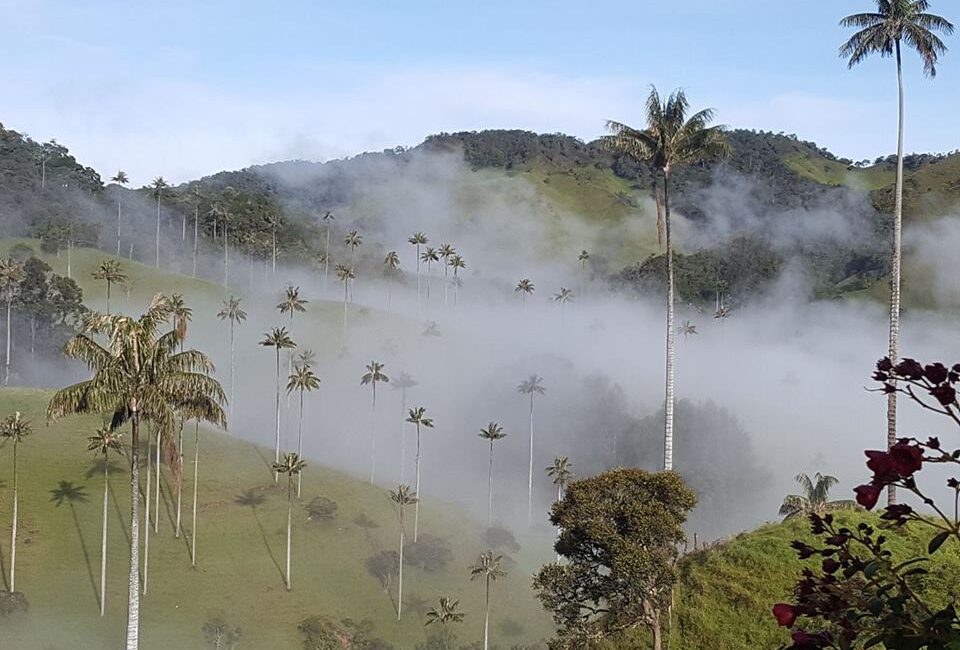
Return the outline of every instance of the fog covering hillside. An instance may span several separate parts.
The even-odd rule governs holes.
[[[515,389],[529,374],[541,375],[548,392],[535,401],[535,529],[550,543],[545,513],[556,492],[542,470],[557,455],[569,455],[579,476],[618,465],[658,468],[662,460],[663,308],[654,216],[646,171],[572,138],[502,131],[438,136],[413,149],[398,149],[327,163],[288,162],[220,174],[160,192],[160,274],[155,274],[157,201],[148,188],[129,190],[109,185],[63,156],[42,189],[36,183],[35,143],[4,130],[5,234],[40,237],[46,259],[59,274],[75,253],[87,261],[70,272],[84,285],[87,305],[102,309],[89,273],[98,258],[117,251],[118,201],[121,255],[140,277],[162,277],[165,291],[183,290],[194,312],[190,343],[213,354],[225,383],[230,359],[224,324],[214,316],[231,293],[242,297],[250,318],[237,330],[237,389],[231,434],[270,446],[273,434],[274,357],[258,343],[272,326],[287,326],[301,347],[317,350],[322,387],[312,400],[305,448],[308,459],[367,476],[372,431],[378,439],[377,481],[386,487],[400,480],[400,435],[407,443],[405,478],[410,479],[412,428],[402,423],[400,393],[383,387],[373,415],[369,388],[359,386],[365,365],[376,359],[392,378],[405,371],[418,382],[408,393],[406,407],[424,405],[437,423],[426,439],[424,494],[450,498],[482,518],[486,507],[486,448],[476,434],[491,420],[502,423],[509,437],[497,447],[496,519],[526,530],[529,401]],[[731,159],[678,173],[678,290],[686,304],[677,315],[697,328],[678,342],[676,464],[701,498],[689,529],[708,539],[771,520],[796,471],[834,473],[846,491],[858,476],[860,449],[878,444],[883,400],[865,391],[873,363],[885,350],[885,310],[881,302],[856,298],[883,291],[886,260],[882,238],[888,223],[874,204],[888,163],[860,169],[793,137],[735,131]],[[950,357],[946,322],[932,306],[956,304],[955,287],[941,266],[927,263],[960,235],[954,217],[907,225],[911,248],[905,294],[918,300],[906,317],[903,351],[916,357]],[[421,265],[418,303],[416,251],[407,238],[422,230],[432,246],[451,243],[467,265],[454,276],[441,262]],[[308,311],[291,322],[275,309],[287,284],[299,286]],[[352,301],[345,308],[337,264],[353,265]],[[135,281],[122,308],[136,313],[150,297]],[[194,293],[179,277],[194,275],[194,227],[196,232],[196,272],[209,289]],[[388,273],[382,261],[389,250],[399,253],[400,272]],[[283,405],[284,434],[289,442],[296,411]],[[536,292],[526,297],[514,290],[521,277],[533,280]],[[915,167],[918,175],[952,160],[932,158]],[[926,422],[924,414],[904,413],[906,429]],[[353,229],[363,238],[355,251],[342,242]],[[573,291],[572,303],[551,300],[563,287]],[[41,383],[55,385],[68,375],[59,369]],[[24,349],[15,336],[15,360]]]

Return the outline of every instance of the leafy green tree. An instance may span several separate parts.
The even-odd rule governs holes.
[[[795,480],[800,487],[802,494],[792,494],[785,497],[778,514],[783,517],[785,521],[799,517],[804,517],[814,514],[822,515],[831,510],[854,509],[858,507],[854,500],[829,500],[830,490],[839,482],[835,477],[817,472],[812,480],[806,473],[796,474]]]
[[[104,259],[100,264],[91,274],[94,279],[105,281],[106,285],[106,313],[110,314],[110,306],[111,288],[113,284],[121,284],[127,281],[127,276],[122,269],[120,262],[117,260]]]
[[[522,303],[525,306],[526,297],[532,295],[535,290],[535,285],[529,278],[524,278],[519,281],[514,290],[515,292],[520,294]]]
[[[897,73],[899,106],[897,158],[892,253],[889,331],[889,358],[896,360],[899,356],[901,281],[901,236],[902,228],[905,106],[902,59],[902,44],[917,51],[922,61],[925,75],[935,77],[939,57],[947,52],[947,48],[938,34],[953,34],[954,26],[944,18],[927,12],[930,5],[929,0],[875,0],[876,11],[871,13],[858,13],[842,18],[840,26],[859,30],[839,49],[840,56],[848,59],[848,67],[853,68],[871,55],[878,54],[882,57],[895,57]],[[890,392],[887,397],[887,442],[889,448],[897,442],[897,392]],[[888,503],[896,503],[895,485],[888,486]]]
[[[292,590],[291,573],[291,550],[292,528],[292,505],[293,477],[299,475],[307,464],[295,453],[286,453],[282,462],[274,463],[273,468],[276,475],[283,474],[287,476],[288,483],[287,490],[288,503],[287,518],[286,563],[285,582],[287,591]]]
[[[18,526],[18,499],[19,491],[17,454],[18,448],[25,438],[33,432],[31,422],[23,418],[21,413],[17,411],[6,418],[0,425],[0,438],[12,444],[13,480],[12,520],[11,535],[11,549],[9,579],[9,592],[15,592],[17,536]]]
[[[305,364],[296,366],[294,372],[288,377],[287,390],[288,394],[297,391],[299,396],[298,438],[297,455],[302,457],[304,398],[305,392],[311,392],[319,388],[321,381],[312,370],[309,365]],[[301,475],[297,474],[297,497],[300,498],[301,494]]]
[[[534,430],[534,399],[536,395],[542,395],[546,393],[546,388],[542,385],[543,378],[533,374],[519,384],[516,390],[521,394],[529,396],[529,452],[528,475],[528,524],[532,522],[533,486]]]
[[[683,90],[677,90],[663,101],[655,88],[652,88],[646,103],[646,128],[641,130],[616,121],[608,121],[607,126],[611,134],[601,139],[605,146],[622,153],[640,162],[648,162],[652,165],[655,181],[662,173],[665,241],[667,264],[666,372],[665,383],[665,434],[664,468],[669,471],[673,466],[674,362],[674,271],[669,193],[671,174],[674,167],[691,164],[713,157],[725,155],[730,150],[721,126],[708,126],[714,117],[713,109],[705,109],[687,117],[689,105]]]
[[[476,563],[469,568],[472,581],[478,578],[483,578],[485,582],[485,602],[484,633],[483,650],[489,650],[489,635],[490,601],[491,583],[506,575],[506,571],[501,568],[502,555],[495,555],[492,550],[481,553]]]
[[[241,308],[241,299],[231,295],[229,299],[225,300],[221,310],[217,315],[219,319],[229,321],[230,325],[230,383],[229,402],[230,416],[233,417],[233,408],[235,400],[235,327],[245,321],[247,317],[247,313]]]
[[[371,457],[370,480],[371,485],[375,482],[376,460],[376,435],[375,431],[376,427],[375,419],[376,407],[376,386],[378,382],[389,383],[390,379],[383,371],[384,364],[373,361],[366,366],[367,373],[363,374],[360,381],[361,385],[370,385],[372,389],[372,419],[370,435],[370,453]]]
[[[411,490],[409,485],[400,484],[396,491],[390,490],[388,493],[391,500],[397,507],[398,518],[400,525],[398,579],[397,620],[401,620],[403,599],[403,559],[405,534],[404,515],[404,511],[405,507],[419,502],[416,492]]]
[[[6,303],[6,349],[4,371],[4,386],[9,384],[11,361],[12,324],[11,314],[13,302],[18,295],[25,276],[24,265],[11,258],[0,260],[0,296]]]
[[[297,346],[285,328],[273,328],[271,332],[264,334],[265,338],[260,343],[261,346],[274,348],[276,357],[276,386],[275,395],[276,399],[275,410],[275,466],[280,463],[280,392],[281,388],[280,379],[280,351],[283,349],[291,349]],[[274,471],[274,477],[276,483],[279,479],[279,475]]]
[[[101,560],[100,589],[100,614],[102,618],[105,613],[108,523],[109,470],[109,451],[121,452],[122,448],[121,442],[122,434],[112,430],[108,425],[98,429],[94,436],[88,437],[88,450],[93,451],[96,456],[102,456],[104,471],[104,487],[102,511]]]
[[[637,469],[616,469],[596,476],[570,484],[564,497],[552,507],[550,520],[561,532],[555,548],[568,562],[544,565],[534,577],[534,587],[541,602],[552,613],[559,630],[551,648],[582,648],[604,639],[617,640],[623,633],[645,626],[651,633],[653,650],[662,648],[661,618],[670,603],[673,586],[677,578],[675,567],[679,545],[685,538],[683,527],[687,514],[695,505],[697,499],[678,474],[672,472],[650,473]]]
[[[434,428],[434,422],[432,418],[426,416],[426,409],[421,406],[409,410],[408,422],[416,425],[417,438],[415,463],[416,467],[416,481],[415,494],[420,495],[421,474],[420,470],[421,462],[421,428]],[[419,497],[415,505],[414,542],[418,541],[419,505]]]
[[[479,437],[489,442],[488,486],[488,508],[487,527],[490,528],[492,524],[493,496],[493,472],[494,442],[504,438],[508,435],[503,432],[502,426],[499,423],[491,421],[485,429],[480,430]]]
[[[121,256],[121,240],[122,218],[122,194],[118,191],[117,196],[118,209],[117,216],[117,256]],[[124,171],[120,170],[110,180],[120,186],[121,188],[129,182],[128,176]]]
[[[117,429],[129,420],[131,427],[130,479],[131,516],[130,521],[130,568],[128,586],[127,650],[136,650],[139,644],[139,537],[140,519],[139,496],[139,438],[141,421],[146,421],[166,431],[170,431],[179,414],[189,407],[189,415],[225,427],[226,420],[221,404],[226,400],[221,385],[208,374],[215,369],[205,354],[196,350],[177,352],[181,340],[175,330],[160,332],[173,316],[169,298],[157,294],[144,314],[137,318],[119,315],[99,315],[88,321],[88,330],[71,338],[64,350],[67,357],[81,360],[94,372],[93,377],[62,389],[52,397],[47,410],[49,420],[80,413],[106,413],[112,415],[112,428]],[[93,338],[100,333],[108,342],[103,346]]]

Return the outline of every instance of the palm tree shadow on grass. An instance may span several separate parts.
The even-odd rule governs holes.
[[[75,503],[86,503],[88,499],[85,486],[78,486],[68,481],[60,480],[56,489],[50,490],[51,500],[58,508],[65,504],[69,506],[84,557],[90,584],[96,600],[98,609],[100,604],[100,596],[96,579],[92,568],[90,556],[75,509]]]
[[[269,470],[271,478],[273,477],[273,462],[264,456],[262,449],[258,445],[251,443],[258,456],[267,468]],[[249,490],[246,492],[250,492]]]
[[[286,580],[284,572],[279,562],[273,552],[256,508],[261,505],[266,501],[266,497],[255,489],[251,487],[235,497],[234,502],[238,505],[248,507],[251,509],[265,547],[271,560],[278,572],[282,580]]]

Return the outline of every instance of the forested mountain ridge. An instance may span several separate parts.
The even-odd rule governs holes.
[[[133,190],[105,184],[97,172],[81,165],[62,145],[37,143],[26,136],[0,127],[0,209],[4,211],[3,235],[40,237],[56,248],[76,243],[113,248],[117,201],[139,221],[150,224],[159,201],[164,227],[175,240],[196,223],[205,250],[221,247],[224,236],[240,251],[266,263],[276,252],[277,258],[314,266],[323,258],[325,231],[317,219],[329,210],[347,216],[335,225],[331,258],[344,254],[338,241],[347,225],[366,232],[368,244],[355,261],[358,267],[380,273],[380,257],[390,244],[376,234],[388,227],[383,198],[374,191],[410,173],[417,176],[423,158],[459,159],[475,177],[447,177],[432,169],[429,183],[467,186],[449,189],[456,210],[469,214],[483,193],[519,192],[531,215],[546,222],[569,214],[614,233],[636,216],[651,219],[651,169],[635,161],[567,135],[501,130],[436,134],[415,147],[390,149],[322,163],[291,161],[223,172],[156,192],[148,186]],[[854,163],[795,136],[743,130],[729,130],[730,157],[676,170],[672,203],[689,222],[688,236],[680,240],[678,289],[685,300],[707,302],[720,289],[742,301],[769,284],[791,261],[800,260],[818,296],[833,296],[868,288],[885,276],[893,170],[891,159]],[[960,155],[908,155],[904,210],[908,221],[947,214],[960,203]],[[656,290],[662,270],[654,231],[630,239],[611,235],[599,238],[596,247],[617,246],[619,250],[596,250],[591,268],[594,279],[607,278],[612,286],[641,292]],[[145,227],[141,243],[123,242],[123,253],[146,260],[151,248]],[[173,249],[181,271],[189,268],[189,255]],[[843,237],[822,236],[842,220]]]

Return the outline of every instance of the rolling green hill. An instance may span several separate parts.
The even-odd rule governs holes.
[[[372,622],[372,636],[407,649],[424,638],[424,612],[441,594],[460,599],[468,619],[457,631],[463,644],[479,639],[482,631],[483,585],[470,582],[467,567],[486,546],[480,527],[447,505],[428,499],[421,511],[421,532],[443,539],[450,555],[444,568],[432,571],[406,566],[404,619],[397,623],[394,605],[396,585],[385,591],[364,565],[369,557],[396,547],[398,524],[385,490],[315,464],[303,474],[303,501],[294,507],[293,592],[285,592],[281,569],[285,559],[286,486],[274,484],[269,467],[272,452],[221,434],[202,431],[196,569],[190,567],[188,541],[173,538],[174,499],[170,474],[164,471],[159,534],[151,536],[148,591],[142,600],[141,648],[204,648],[201,626],[214,617],[242,630],[244,648],[299,648],[297,623],[312,615]],[[118,647],[125,634],[129,479],[118,463],[111,476],[109,558],[106,618],[100,619],[98,607],[102,474],[86,449],[86,437],[99,423],[95,417],[77,417],[45,426],[43,413],[49,393],[22,389],[0,389],[0,415],[21,409],[34,423],[34,432],[20,448],[20,523],[16,586],[29,599],[29,614],[0,618],[3,646],[27,650]],[[495,642],[504,647],[549,636],[549,621],[529,590],[529,577],[547,550],[522,549],[511,564],[508,576],[495,584],[492,633]],[[11,490],[9,448],[0,449],[0,530],[4,570],[8,570]],[[337,503],[336,518],[328,522],[309,521],[303,505],[319,495]],[[82,491],[80,500],[57,507],[50,497],[63,480]],[[186,505],[192,490],[192,435],[187,435],[184,488]],[[184,517],[189,535],[189,504]]]

